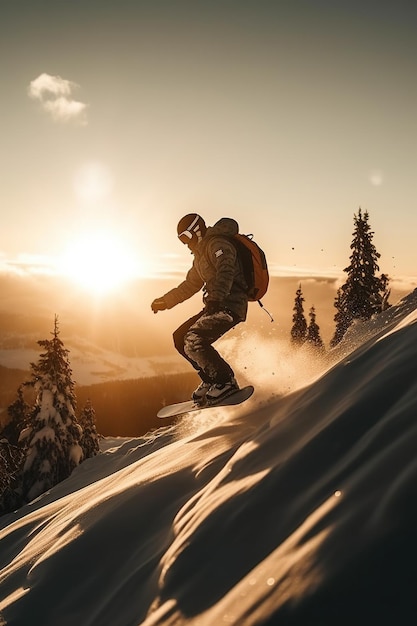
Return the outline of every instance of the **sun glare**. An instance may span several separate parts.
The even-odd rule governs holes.
[[[105,167],[105,166],[97,162],[91,162],[83,165],[78,171],[75,177],[74,184],[76,195],[82,200],[88,202],[95,202],[101,200],[110,194],[112,187],[112,182],[110,174]]]
[[[85,233],[72,241],[62,256],[59,265],[60,271],[80,286],[91,292],[98,294],[104,294],[116,289],[141,273],[141,269],[138,260],[125,242],[109,233]]]

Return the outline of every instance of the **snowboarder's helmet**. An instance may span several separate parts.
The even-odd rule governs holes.
[[[192,213],[185,216],[178,222],[177,229],[178,237],[182,243],[193,246],[200,242],[204,236],[207,230],[206,225],[202,217],[198,214]]]

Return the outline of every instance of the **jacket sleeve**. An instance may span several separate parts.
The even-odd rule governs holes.
[[[202,289],[204,283],[193,264],[186,276],[185,280],[176,287],[166,293],[163,297],[169,310],[178,304],[188,299]]]
[[[207,247],[207,253],[211,262],[215,268],[215,272],[213,278],[207,288],[207,301],[224,301],[230,294],[236,274],[237,266],[237,253],[236,248],[231,241],[222,237],[213,237],[210,241]]]

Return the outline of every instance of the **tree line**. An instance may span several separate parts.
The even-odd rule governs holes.
[[[339,344],[349,329],[355,321],[365,321],[389,307],[389,277],[385,274],[377,275],[379,269],[378,260],[380,256],[373,243],[374,232],[371,230],[368,211],[363,212],[360,207],[358,213],[354,215],[354,229],[351,247],[350,264],[343,270],[347,275],[346,280],[337,292],[334,304],[336,311],[334,318],[335,324],[335,331],[330,343],[331,349]],[[308,345],[314,347],[320,352],[324,352],[325,348],[316,319],[315,306],[311,307],[309,311],[310,320],[308,324],[304,312],[304,299],[300,283],[295,296],[291,332],[291,341],[295,346]]]
[[[162,405],[179,402],[190,397],[196,383],[195,371],[179,372],[172,372],[132,379],[107,381],[77,388],[77,400],[82,404],[90,397],[95,409],[97,418],[97,427],[101,435],[105,437],[117,436],[124,437],[134,437],[143,436],[164,424],[155,416]]]

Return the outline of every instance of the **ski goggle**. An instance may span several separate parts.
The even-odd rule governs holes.
[[[184,231],[178,235],[178,237],[182,243],[186,244],[190,242],[192,240],[193,236],[188,230],[186,230]]]

